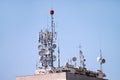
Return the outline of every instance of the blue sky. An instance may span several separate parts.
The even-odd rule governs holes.
[[[87,69],[97,71],[95,70],[99,69],[99,64],[96,60],[96,59],[99,55],[99,50],[102,49],[102,53],[104,58],[105,58],[107,63],[103,64],[103,70],[106,74],[108,79],[111,80],[118,80],[120,69],[119,59],[120,55],[120,21],[120,1],[118,0],[0,0],[0,76],[1,80],[15,80],[16,76],[29,75],[30,75],[34,74],[36,62],[38,61],[38,48],[37,50],[38,42],[38,32],[42,29],[43,29],[47,28],[50,23],[50,17],[49,12],[51,8],[53,8],[55,12],[54,16],[54,20],[56,24],[56,30],[58,33],[58,37],[57,44],[59,43],[60,50],[61,54],[61,66],[62,64],[63,66],[66,61],[74,56],[79,56],[79,45],[83,46],[81,48],[84,53],[86,60],[86,65]],[[78,60],[77,65],[79,65],[79,61]],[[56,61],[55,64],[56,66]]]

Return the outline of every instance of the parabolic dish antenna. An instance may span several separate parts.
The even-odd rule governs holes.
[[[105,59],[102,59],[102,63],[105,63],[106,62]]]
[[[43,49],[43,46],[42,45],[38,45],[38,49],[41,50]]]
[[[53,61],[56,61],[56,57],[57,56],[53,55]]]
[[[97,62],[100,62],[101,58],[99,57],[97,57]]]
[[[75,62],[77,59],[78,58],[74,57],[71,59]]]
[[[45,49],[41,49],[43,50],[39,51],[39,55],[42,56],[45,54]]]
[[[45,52],[46,55],[49,55],[50,53],[49,49],[48,51],[47,49]]]
[[[52,47],[54,50],[56,48],[56,44],[53,44]]]

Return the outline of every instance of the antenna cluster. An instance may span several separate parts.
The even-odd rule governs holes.
[[[106,63],[105,62],[105,60],[102,56],[102,52],[100,48],[100,57],[97,57],[97,62],[101,63],[100,64],[100,70],[102,73],[102,64]]]
[[[39,33],[39,37],[38,41],[39,43],[38,47],[39,51],[39,58],[40,56],[39,61],[40,62],[42,67],[46,69],[46,68],[50,67],[53,68],[54,67],[53,62],[56,61],[56,56],[53,54],[56,47],[56,44],[55,44],[57,36],[56,37],[57,33],[55,31],[55,26],[53,20],[53,18],[54,10],[52,10],[50,11],[51,19],[51,30],[46,29],[45,31],[41,30]]]
[[[56,73],[66,72],[78,74],[82,75],[86,75],[92,77],[102,78],[102,79],[106,76],[102,71],[102,64],[105,63],[105,59],[102,56],[101,49],[100,52],[100,57],[97,58],[97,60],[100,64],[100,70],[96,71],[98,72],[92,72],[94,71],[87,70],[85,62],[86,60],[83,53],[81,49],[81,45],[79,48],[80,48],[79,53],[80,62],[80,66],[78,66],[76,65],[77,57],[72,57],[74,58],[70,59],[70,65],[69,63],[69,59],[65,66],[60,66],[60,51],[58,46],[58,54],[57,58],[54,54],[56,47],[57,47],[56,42],[57,36],[57,32],[55,30],[55,26],[53,18],[54,10],[50,10],[51,20],[51,26],[49,30],[47,29],[43,31],[42,29],[39,33],[39,37],[38,41],[39,43],[38,47],[39,51],[39,60],[40,66],[37,66],[36,64],[36,69],[37,67],[35,74],[41,74]],[[54,60],[55,62],[58,58],[58,67],[54,67]],[[73,64],[72,65],[72,60],[75,63]]]
[[[86,59],[84,57],[82,50],[80,50],[80,64],[82,68],[85,68],[86,65],[85,64]]]

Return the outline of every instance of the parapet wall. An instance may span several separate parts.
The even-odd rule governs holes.
[[[20,76],[16,77],[16,80],[103,80],[105,79],[94,78],[96,77],[91,77],[84,75],[76,74],[72,73],[68,73],[64,72],[62,73],[58,73],[44,74],[35,75],[25,76]]]
[[[66,80],[66,73],[52,73],[50,74],[42,74],[36,75],[24,76],[20,76],[16,77],[16,80]]]
[[[103,79],[92,77],[85,75],[75,74],[71,73],[67,73],[66,76],[66,80],[105,80]]]

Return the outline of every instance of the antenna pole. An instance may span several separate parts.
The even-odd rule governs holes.
[[[60,51],[58,46],[58,69],[60,66]]]
[[[38,43],[39,41],[40,45],[38,45],[39,53],[40,58],[39,61],[41,64],[42,68],[46,68],[44,69],[51,67],[49,68],[54,68],[53,62],[56,60],[56,56],[54,55],[53,55],[55,47],[56,49],[56,44],[54,44],[56,39],[56,35],[55,28],[54,24],[53,19],[54,10],[50,10],[51,20],[51,27],[50,31],[46,29],[47,30],[43,32],[42,29],[40,33],[39,31],[39,38]]]
[[[55,34],[54,29],[54,25],[53,18],[54,20],[53,16],[54,12],[53,10],[50,11],[51,17],[51,24],[52,36],[51,42],[51,46],[53,45],[53,41],[54,39],[53,40],[54,36],[54,32]],[[53,67],[53,51],[51,51],[51,60],[52,58],[51,63],[51,67]]]
[[[80,66],[82,66],[81,63],[81,58],[80,54],[81,56],[80,52],[79,52],[80,64]],[[81,44],[79,47],[79,51],[81,51]]]
[[[100,65],[100,69],[102,73],[102,52],[100,48],[100,60],[101,58]]]

